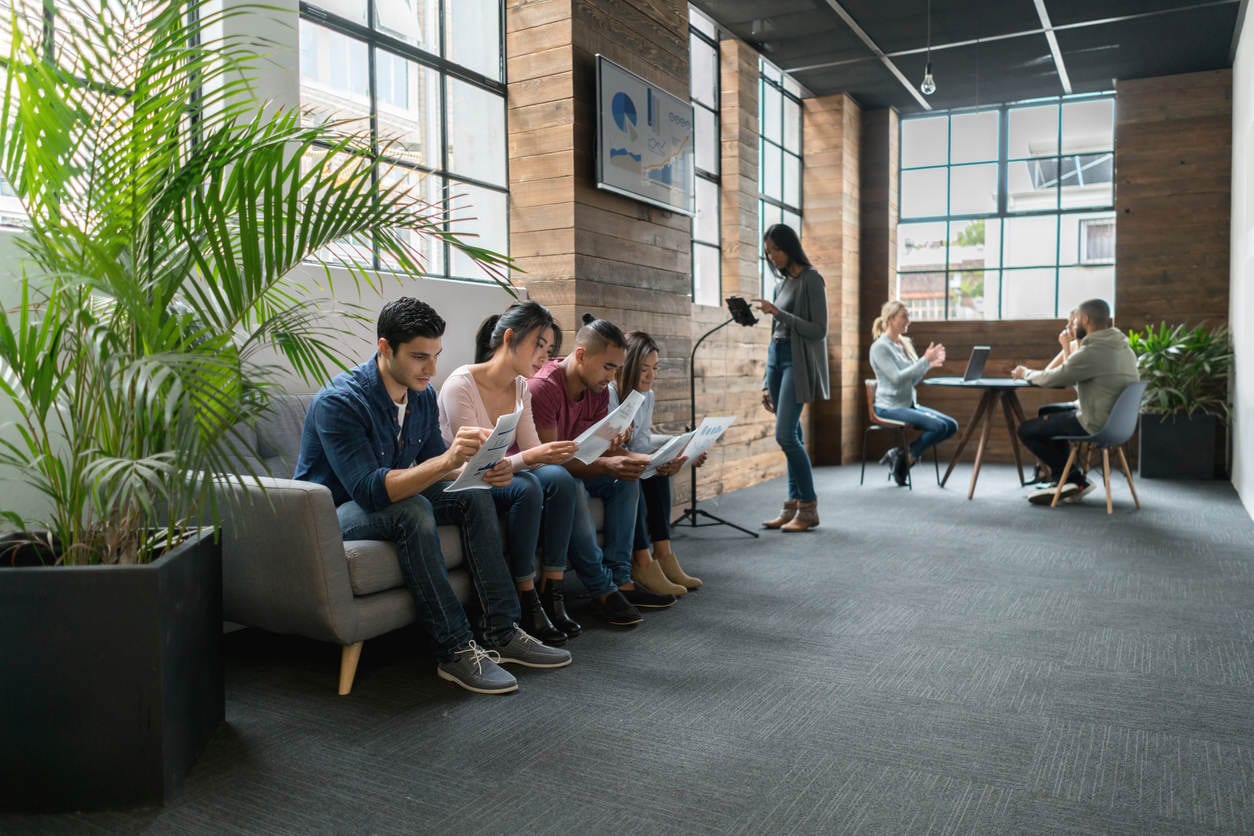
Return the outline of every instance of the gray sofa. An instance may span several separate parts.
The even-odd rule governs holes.
[[[329,489],[317,484],[287,478],[294,472],[303,421],[312,395],[285,395],[276,399],[267,419],[252,427],[240,428],[255,455],[248,457],[252,472],[271,474],[255,483],[229,485],[222,513],[223,619],[243,625],[335,643],[341,646],[339,694],[350,693],[364,641],[412,623],[416,616],[414,601],[405,586],[393,543],[380,541],[343,541]],[[469,598],[472,583],[464,568],[460,530],[455,526],[440,526],[439,535],[451,585],[463,603]],[[599,528],[601,509],[599,500],[593,500],[593,512]]]

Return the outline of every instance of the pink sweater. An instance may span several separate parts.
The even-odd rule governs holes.
[[[496,422],[495,418],[489,416],[478,387],[468,365],[463,365],[452,372],[438,392],[439,419],[441,432],[446,444],[450,443],[458,429],[464,426],[493,428]],[[531,396],[526,378],[519,376],[515,379],[517,398],[523,402],[523,411],[517,427],[514,444],[509,449],[511,466],[514,472],[527,468],[523,461],[522,451],[535,447],[541,443],[535,427],[531,404]]]

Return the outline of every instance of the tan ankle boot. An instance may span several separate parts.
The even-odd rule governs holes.
[[[687,574],[678,562],[676,555],[672,552],[661,557],[655,558],[655,564],[660,567],[666,578],[675,584],[683,587],[687,590],[692,590],[700,587],[704,584],[700,579]]]
[[[657,560],[653,560],[643,568],[633,565],[631,572],[632,579],[642,584],[651,591],[660,594],[667,594],[678,596],[686,594],[688,588],[670,580]]]
[[[798,500],[788,499],[784,504],[779,516],[771,520],[762,523],[763,527],[770,529],[778,529],[791,521],[796,514],[798,506]]]
[[[800,502],[796,514],[791,521],[782,526],[781,530],[787,532],[797,532],[804,531],[818,526],[820,522],[817,510],[817,502]]]

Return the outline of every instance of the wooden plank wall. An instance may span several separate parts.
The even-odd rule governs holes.
[[[1172,323],[1227,323],[1229,296],[1232,106],[1232,74],[1228,69],[1118,82],[1116,86],[1116,208],[1117,320],[1124,330],[1166,320]]]
[[[841,464],[847,452],[856,449],[855,441],[859,433],[855,398],[858,388],[858,347],[856,331],[859,315],[859,241],[860,213],[859,198],[860,110],[852,99],[844,94],[803,100],[804,204],[802,238],[807,254],[826,280],[829,319],[828,352],[832,399],[810,405],[810,445],[815,464]]]

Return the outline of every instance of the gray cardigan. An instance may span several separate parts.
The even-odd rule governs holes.
[[[781,309],[777,316],[789,326],[796,400],[801,404],[830,398],[829,367],[827,347],[828,313],[824,280],[816,269],[809,267],[795,277],[782,280],[776,294],[785,282],[800,282],[799,292],[793,294],[789,310]],[[762,389],[768,389],[767,382],[764,376]]]
[[[870,363],[877,379],[876,396],[874,406],[882,409],[895,408],[913,408],[917,402],[915,387],[926,375],[930,368],[930,363],[922,356],[912,361],[902,348],[886,336],[882,335],[872,343],[870,350]]]

